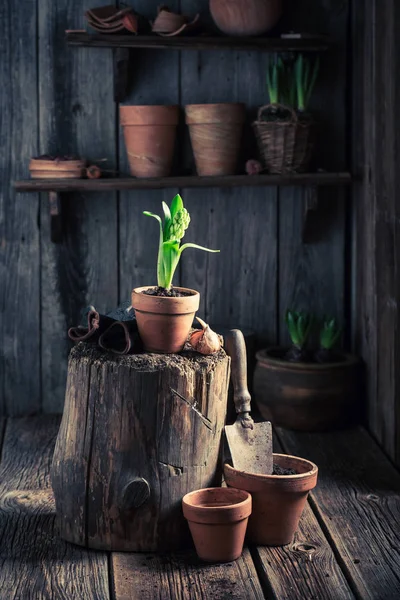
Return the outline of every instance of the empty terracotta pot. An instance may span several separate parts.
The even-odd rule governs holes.
[[[277,23],[282,14],[282,0],[210,0],[210,11],[215,23],[221,31],[228,35],[247,36],[261,35],[274,27]]]
[[[247,533],[249,541],[258,545],[275,546],[282,546],[292,542],[297,527],[306,502],[309,491],[315,487],[317,482],[318,469],[315,464],[307,460],[293,456],[273,453],[274,463],[285,469],[293,469],[299,474],[293,475],[261,475],[239,471],[227,464],[224,465],[225,480],[228,486],[248,491],[252,495],[253,507],[252,514],[250,518]]]
[[[176,136],[176,130],[179,119],[179,106],[164,106],[120,106],[120,119],[124,132],[124,136],[131,174],[139,178],[168,176],[170,172],[172,163]]]
[[[250,494],[242,490],[230,488],[207,488],[202,490],[195,491],[185,495],[182,501],[183,513],[188,522],[199,559],[208,562],[229,562],[235,560],[241,556],[249,516],[252,509],[252,500]]]
[[[146,295],[142,292],[154,286],[145,286],[132,290],[132,305],[135,310],[136,318],[140,336],[146,351],[158,353],[176,353],[181,351],[188,337],[195,314],[199,307],[200,295],[197,291],[185,288],[174,287],[176,291],[187,293],[190,295],[179,297],[166,297]]]
[[[245,105],[240,103],[223,103],[219,104],[209,104],[189,105],[185,106],[186,122],[189,127],[190,135],[197,171],[200,176],[218,176],[235,174],[241,141],[243,126],[245,119]]]

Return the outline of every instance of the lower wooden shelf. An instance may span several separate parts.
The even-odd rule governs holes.
[[[199,176],[174,176],[170,177],[138,179],[133,177],[121,178],[85,179],[32,179],[15,181],[14,186],[17,191],[31,192],[48,191],[60,192],[101,191],[116,191],[142,189],[189,188],[215,187],[296,186],[322,186],[349,185],[352,179],[349,172],[321,172],[311,173],[298,173],[282,175],[242,175],[203,177]]]

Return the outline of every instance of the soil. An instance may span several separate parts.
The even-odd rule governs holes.
[[[295,346],[292,346],[285,355],[284,359],[290,362],[309,362],[311,357],[310,356],[309,352],[305,349],[303,348],[299,348]]]
[[[189,292],[183,292],[176,290],[172,287],[170,290],[160,287],[154,287],[143,291],[142,293],[148,295],[152,296],[165,297],[185,297],[193,295]]]
[[[314,359],[316,363],[322,364],[338,362],[344,362],[345,359],[339,354],[332,350],[325,349],[321,347],[314,355]]]
[[[273,475],[287,476],[288,475],[295,475],[299,473],[293,469],[286,469],[275,463],[274,462],[273,469]]]
[[[283,122],[292,121],[294,117],[292,112],[289,108],[285,108],[283,105],[278,107],[270,106],[262,111],[261,117],[260,121],[273,122]],[[297,116],[298,121],[301,123],[308,123],[312,122],[312,117],[309,113],[305,112],[295,111]]]

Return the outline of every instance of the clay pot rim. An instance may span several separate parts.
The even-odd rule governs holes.
[[[236,469],[227,463],[224,464],[224,468],[229,472],[237,474],[253,480],[264,481],[279,481],[283,482],[288,481],[294,481],[307,478],[310,478],[318,475],[318,466],[310,460],[297,456],[279,453],[273,453],[273,458],[279,458],[279,457],[292,459],[292,460],[305,462],[310,464],[310,470],[306,472],[293,475],[279,475],[259,474]]]
[[[154,296],[143,294],[143,291],[157,286],[143,286],[132,290],[131,297],[132,305],[135,311],[142,313],[164,315],[171,318],[189,314],[195,314],[199,308],[200,298],[200,292],[188,288],[178,287],[174,288],[179,291],[191,292],[191,296],[174,297]]]
[[[252,511],[252,498],[249,491],[233,487],[217,487],[215,488],[204,488],[190,492],[182,498],[182,507],[184,515],[187,521],[203,524],[232,523],[241,521],[248,518]],[[194,496],[205,500],[210,492],[221,498],[225,496],[235,496],[241,498],[238,502],[228,502],[225,504],[214,506],[202,506],[190,500]]]
[[[246,105],[243,103],[224,102],[220,103],[188,104],[184,106],[185,114],[185,121],[187,125],[193,125],[222,124],[228,123],[239,124],[244,124],[246,117]],[[219,110],[224,107],[229,107],[230,111],[226,114],[224,114],[224,118],[215,117],[214,111]],[[201,111],[202,113],[201,117],[197,116],[196,111]],[[205,110],[207,114],[203,114]]]
[[[274,352],[286,352],[285,348],[278,346],[270,347],[260,350],[256,354],[256,358],[262,368],[265,364],[272,367],[277,367],[288,370],[307,371],[324,371],[343,368],[357,365],[361,363],[361,359],[357,356],[349,353],[338,353],[344,360],[336,362],[323,363],[313,362],[293,362],[271,356],[269,353]]]
[[[129,126],[162,126],[175,126],[179,124],[180,109],[179,105],[164,105],[160,104],[154,105],[148,104],[146,105],[121,105],[119,108],[119,114],[121,125],[122,127]]]

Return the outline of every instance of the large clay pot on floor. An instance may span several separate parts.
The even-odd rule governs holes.
[[[275,26],[282,14],[282,0],[210,0],[210,12],[216,24],[221,31],[228,35],[249,36],[260,35],[270,30]]]
[[[182,350],[190,331],[195,314],[199,307],[200,299],[199,292],[186,288],[174,287],[174,290],[189,294],[181,297],[167,297],[147,295],[142,292],[155,286],[145,286],[132,290],[132,305],[134,309],[140,336],[143,342],[146,351],[160,353],[176,353]]]
[[[179,106],[165,106],[120,106],[120,120],[122,125],[131,174],[136,177],[142,178],[151,177],[164,177],[170,174],[174,151],[177,127],[179,119]]]
[[[253,507],[248,526],[247,535],[249,541],[257,545],[280,546],[291,543],[303,512],[309,491],[317,485],[318,468],[314,463],[298,457],[274,453],[274,463],[285,469],[293,469],[298,474],[292,475],[262,475],[242,472],[225,463],[224,470],[225,480],[228,486],[248,491],[252,497]]]
[[[257,353],[257,362],[254,374],[253,392],[255,401],[264,419],[272,421],[273,426],[281,426],[292,430],[313,431],[322,431],[350,425],[355,422],[359,415],[360,379],[362,375],[361,362],[357,357],[347,354],[341,354],[338,361],[325,364],[284,361],[286,350],[281,348],[271,348]]]
[[[218,104],[185,105],[186,121],[189,127],[191,141],[198,175],[203,176],[222,176],[235,174],[241,142],[243,126],[245,119],[245,105],[240,103],[222,103]]]

